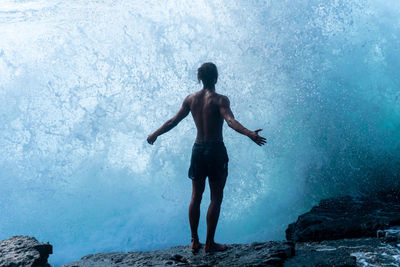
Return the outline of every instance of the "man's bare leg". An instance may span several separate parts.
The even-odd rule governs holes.
[[[199,241],[198,232],[197,233],[199,223],[200,213],[200,206],[202,198],[202,195],[204,191],[205,187],[205,178],[202,178],[198,179],[192,180],[192,193],[191,200],[189,208],[189,220],[190,224],[192,241],[191,242],[191,247],[194,252],[198,251],[200,249],[201,245]]]
[[[226,182],[226,178],[216,178],[212,177],[209,181],[211,197],[211,202],[208,209],[207,216],[207,235],[206,242],[204,250],[207,252],[223,251],[227,249],[226,245],[219,244],[214,242],[214,237],[219,216],[220,212],[220,209],[223,197],[223,190]]]

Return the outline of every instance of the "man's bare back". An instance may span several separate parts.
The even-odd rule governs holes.
[[[202,90],[187,96],[183,102],[181,108],[175,116],[168,120],[157,130],[148,136],[147,140],[149,144],[153,144],[160,135],[172,129],[184,118],[191,112],[197,128],[197,136],[192,151],[191,163],[188,176],[192,179],[192,196],[189,208],[189,218],[192,240],[190,245],[193,251],[197,252],[201,246],[197,232],[200,215],[200,205],[205,186],[205,178],[209,177],[211,200],[207,214],[207,234],[206,243],[204,248],[205,252],[213,252],[226,250],[228,246],[214,242],[214,237],[220,211],[227,174],[228,156],[223,142],[222,129],[224,119],[230,127],[242,134],[247,136],[260,146],[266,144],[266,139],[257,134],[263,129],[251,131],[246,128],[235,119],[230,107],[230,103],[228,97],[215,93],[215,85],[217,82],[218,74],[216,66],[212,63],[204,63],[198,70],[198,79],[202,81],[204,86]]]
[[[193,94],[188,97],[188,102],[194,121],[196,125],[197,131],[196,143],[201,143],[213,141],[223,141],[222,130],[223,122],[223,118],[220,112],[220,108],[223,96],[212,91],[208,90],[201,90]]]

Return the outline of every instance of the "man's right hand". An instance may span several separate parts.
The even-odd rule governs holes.
[[[265,144],[267,140],[263,137],[258,135],[258,132],[261,131],[262,131],[262,129],[258,129],[254,131],[251,131],[248,135],[248,137],[258,145],[261,146]]]

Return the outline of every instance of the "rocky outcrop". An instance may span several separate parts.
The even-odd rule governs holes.
[[[309,212],[299,216],[297,221],[289,225],[286,231],[286,236],[287,240],[297,242],[331,240],[347,238],[376,237],[378,230],[383,230],[396,225],[400,225],[400,191],[392,191],[388,192],[380,192],[372,196],[356,197],[345,196],[321,200],[318,206],[313,207]]]
[[[49,267],[48,261],[49,254],[52,254],[52,246],[48,243],[39,243],[35,238],[28,236],[15,236],[11,238],[4,240],[0,242],[0,266],[5,267]]]
[[[227,251],[210,254],[205,254],[202,250],[197,254],[193,254],[188,246],[180,246],[162,250],[147,252],[109,253],[102,253],[85,256],[80,260],[62,267],[85,267],[94,266],[98,267],[127,266],[222,266],[283,266],[283,262],[288,258],[294,256],[294,246],[293,242],[275,241],[268,242],[247,244],[246,245],[234,244],[229,246]]]

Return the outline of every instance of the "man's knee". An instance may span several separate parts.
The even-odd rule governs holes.
[[[211,199],[211,204],[216,206],[220,206],[222,202],[223,198],[223,195],[222,194],[217,196],[212,196]]]
[[[204,190],[198,190],[200,191],[196,191],[192,193],[192,203],[200,205],[201,199],[203,198],[203,194]]]
[[[191,199],[192,203],[196,204],[200,204],[202,199],[202,196],[203,192],[200,193],[200,192],[196,193],[193,193]]]

